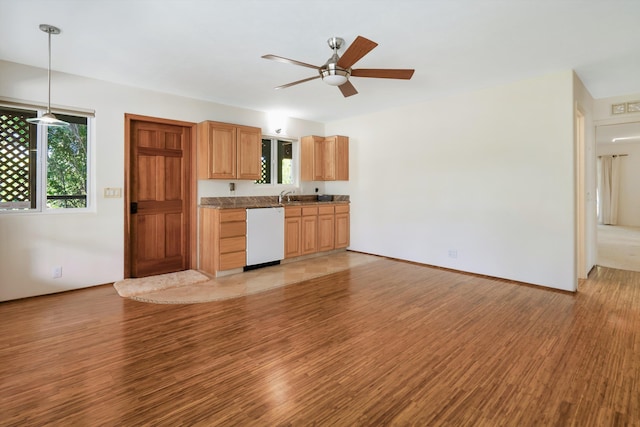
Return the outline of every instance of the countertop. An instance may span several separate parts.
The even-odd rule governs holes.
[[[349,196],[333,196],[334,200],[326,201],[318,201],[316,196],[294,196],[297,200],[285,201],[282,203],[278,203],[278,196],[233,197],[220,197],[202,198],[199,207],[214,209],[246,209],[295,206],[312,205],[345,204],[350,204]]]

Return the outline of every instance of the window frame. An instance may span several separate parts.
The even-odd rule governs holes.
[[[36,128],[35,185],[35,207],[22,209],[18,208],[13,209],[0,206],[0,215],[43,215],[54,214],[52,215],[91,212],[95,212],[95,190],[93,184],[94,179],[93,175],[94,127],[94,114],[85,112],[66,109],[62,111],[53,111],[58,115],[82,118],[86,119],[86,207],[47,208],[48,160],[48,127],[29,124]],[[0,99],[0,108],[3,108],[22,111],[26,113],[34,113],[39,118],[48,111],[45,107],[26,104],[24,103],[4,102]]]
[[[271,182],[267,183],[258,183],[257,180],[252,183],[259,188],[266,188],[271,187],[279,189],[297,189],[299,182],[300,154],[300,146],[299,139],[274,135],[262,135],[262,140],[271,140]],[[292,144],[292,174],[293,182],[290,184],[283,184],[277,182],[279,164],[278,166],[277,162],[278,158],[277,154],[278,141],[289,142]]]

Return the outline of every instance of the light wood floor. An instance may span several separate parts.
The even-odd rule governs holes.
[[[597,264],[606,267],[635,271],[640,271],[640,227],[602,225],[598,225],[598,257]]]
[[[640,425],[640,274],[597,267],[589,279],[581,283],[577,295],[390,260],[381,260],[302,283],[238,299],[191,305],[155,305],[120,298],[111,285],[0,304],[0,425],[123,426],[229,425],[250,426],[311,425],[342,426],[418,425],[423,426],[587,426]]]

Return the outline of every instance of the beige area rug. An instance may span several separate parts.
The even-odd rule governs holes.
[[[140,279],[126,279],[113,285],[120,295],[137,301],[161,304],[186,304],[210,302],[245,296],[297,283],[341,271],[378,260],[378,256],[346,251],[331,254],[254,270],[223,277],[211,279],[196,271],[191,270],[183,272],[170,273],[179,277],[179,282],[172,278],[162,277],[167,275],[157,276]],[[135,283],[119,284],[123,282],[144,280],[143,289],[135,289]],[[125,294],[121,293],[119,289],[127,289]],[[203,276],[205,280],[200,280],[198,276]],[[154,283],[153,278],[161,278]]]
[[[120,296],[125,297],[132,297],[139,295],[170,288],[192,285],[201,282],[208,281],[209,277],[195,270],[187,270],[178,272],[140,278],[126,279],[114,283],[114,286]]]
[[[598,255],[597,264],[601,266],[631,271],[640,271],[640,227],[620,226],[602,225],[598,225],[598,233],[597,237],[598,245]]]

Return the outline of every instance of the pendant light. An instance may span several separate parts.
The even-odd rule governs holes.
[[[39,117],[27,119],[27,122],[38,125],[45,126],[59,127],[70,125],[67,122],[57,119],[55,115],[51,112],[51,34],[60,34],[60,29],[54,26],[46,24],[42,24],[39,26],[40,30],[48,34],[48,101],[46,113]]]

